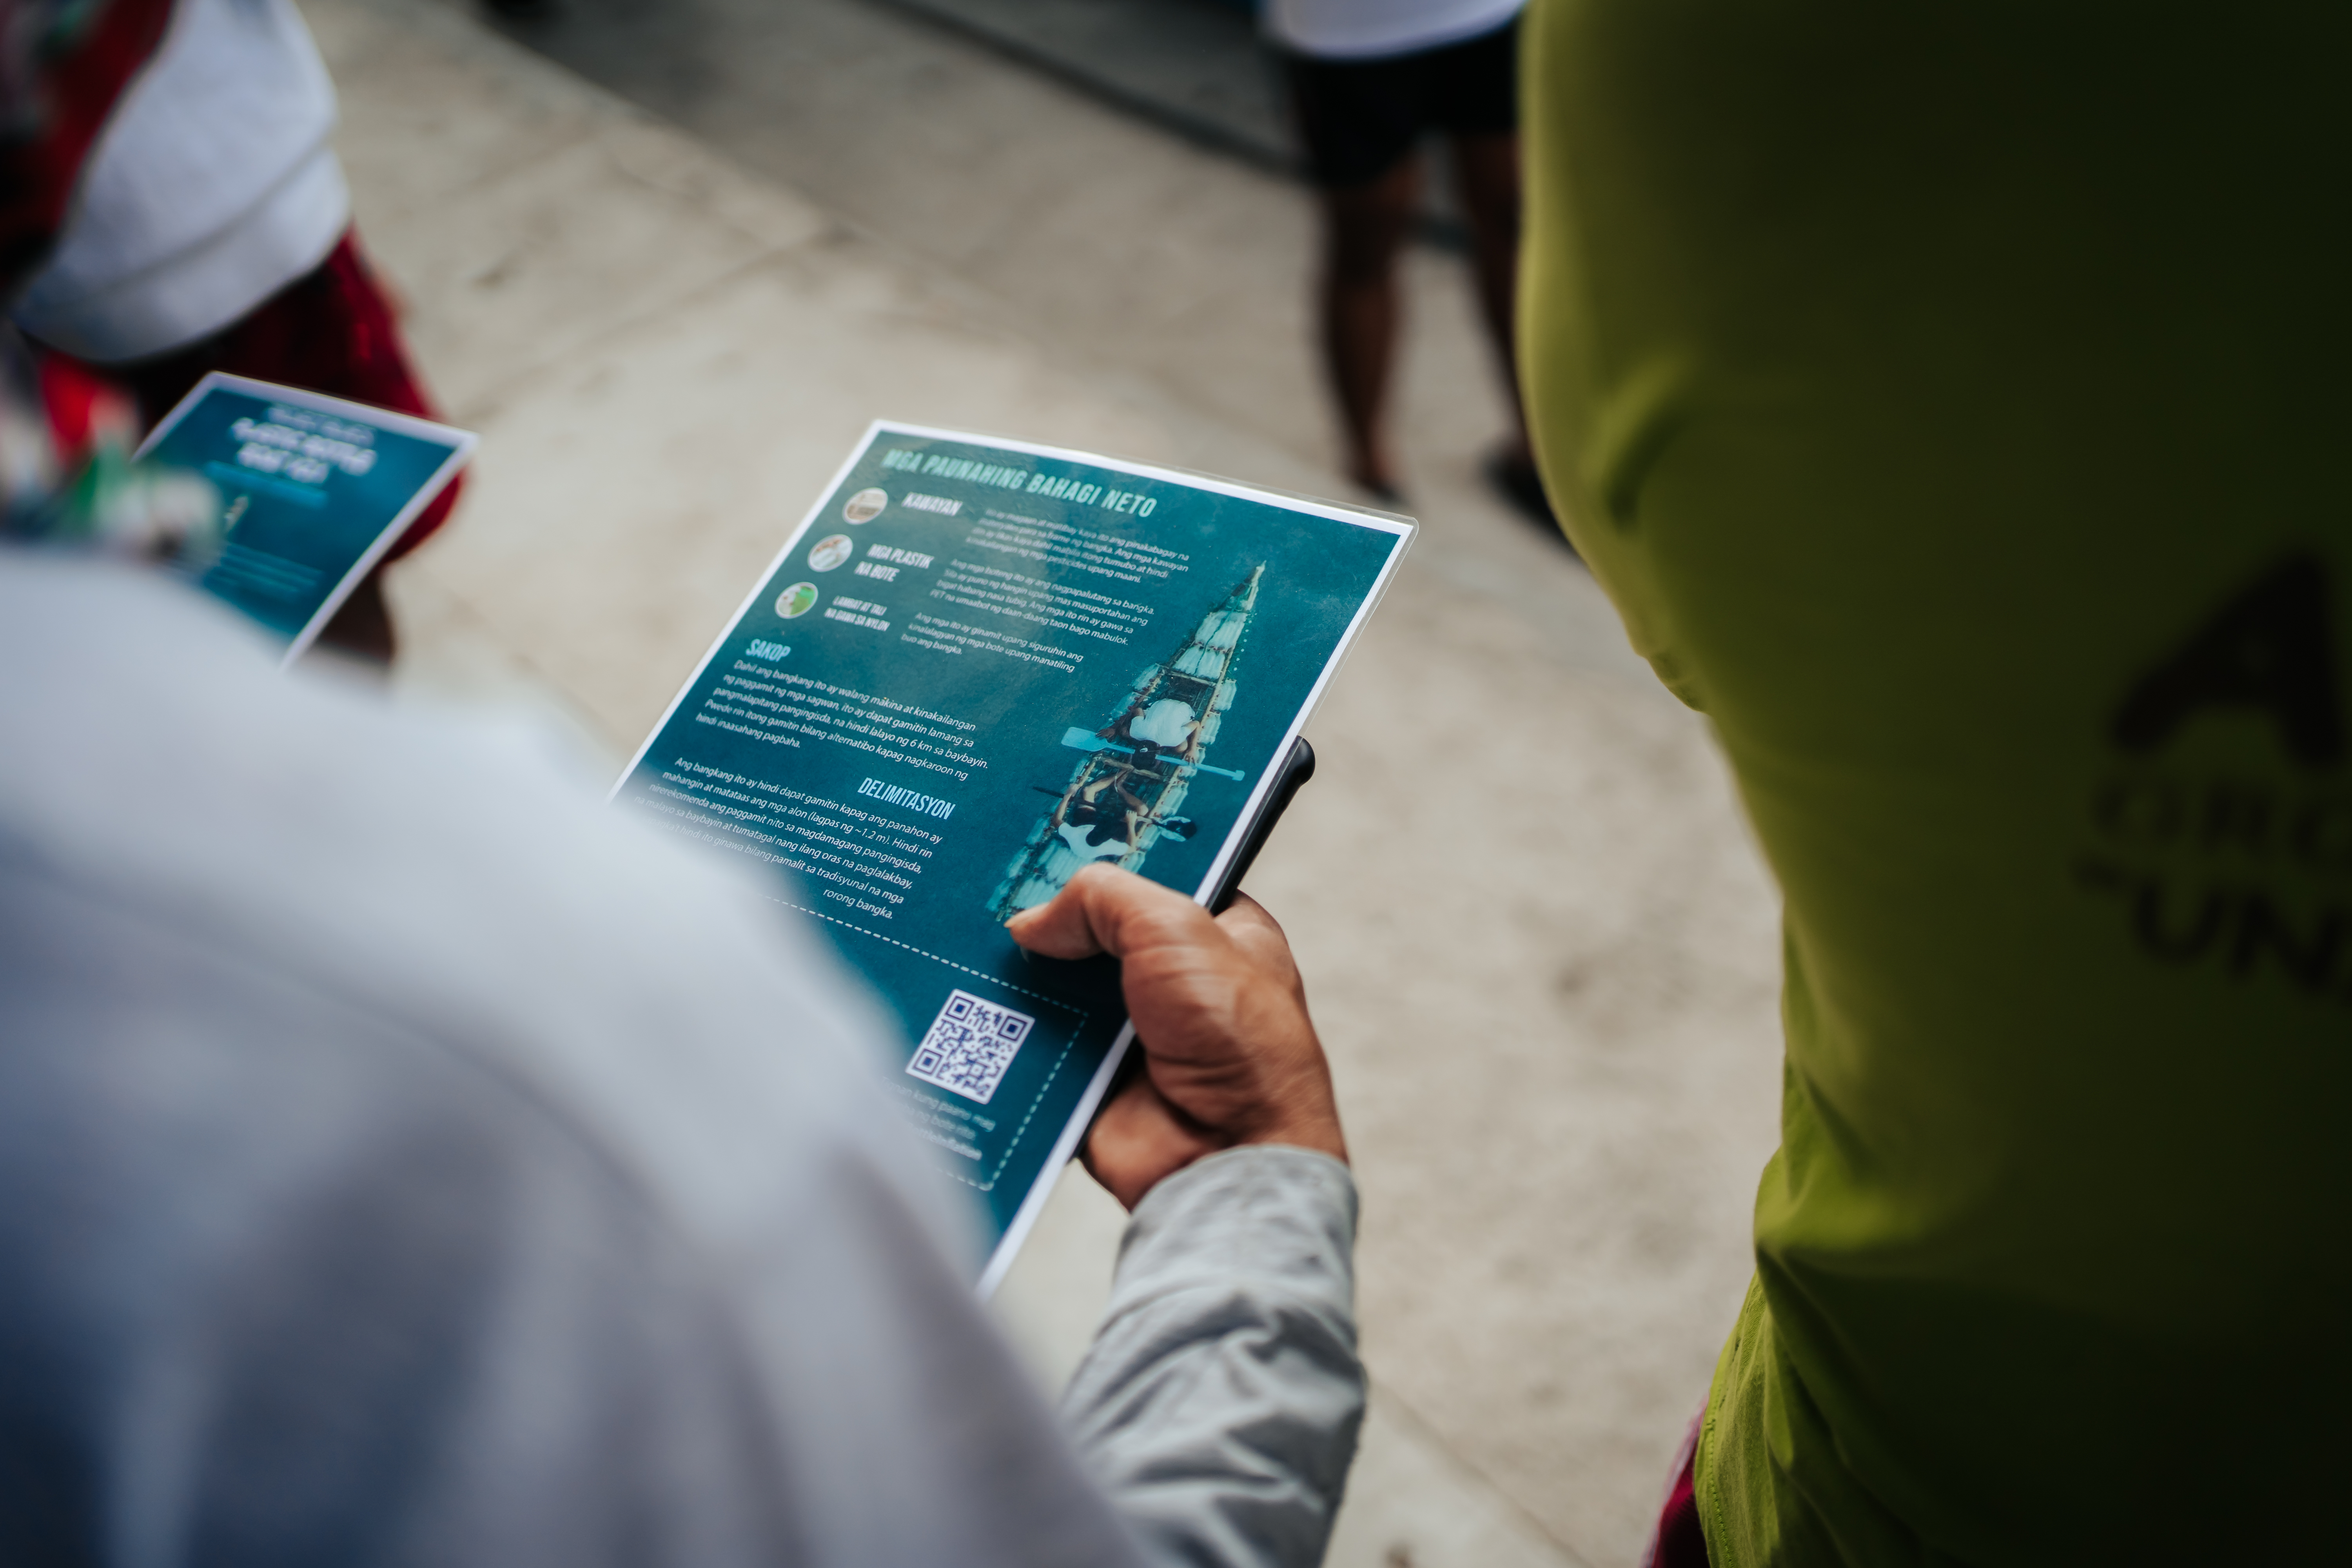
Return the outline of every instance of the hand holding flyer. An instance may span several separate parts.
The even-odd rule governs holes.
[[[775,897],[822,920],[842,952],[898,1016],[908,1051],[897,1075],[901,1100],[942,1171],[977,1194],[998,1238],[982,1288],[999,1278],[1104,1093],[1133,1032],[1112,960],[1044,958],[1014,942],[1004,922],[1047,901],[1086,867],[1116,866],[1207,904],[1247,850],[1253,826],[1296,775],[1284,768],[1307,715],[1400,561],[1414,525],[1399,518],[1076,452],[877,422],[721,635],[615,787],[615,796],[694,837],[782,871]]]
[[[1025,950],[1065,959],[1108,953],[1121,961],[1122,988],[1145,1058],[1142,1071],[1129,1075],[1097,1115],[1082,1152],[1089,1172],[1130,1210],[1156,1183],[1206,1154],[1248,1142],[1282,1143],[1348,1159],[1326,1060],[1308,1016],[1303,986],[1280,928],[1255,900],[1237,894],[1232,910],[1215,918],[1191,901],[1138,878],[1092,867],[1081,870],[1055,900],[1017,915],[1007,928]]]

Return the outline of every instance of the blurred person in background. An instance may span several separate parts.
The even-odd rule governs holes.
[[[1402,317],[1399,263],[1421,217],[1422,142],[1434,133],[1445,137],[1454,188],[1468,232],[1480,310],[1513,396],[1512,430],[1486,464],[1491,482],[1557,537],[1517,406],[1513,319],[1521,203],[1517,72],[1517,13],[1525,0],[1267,0],[1264,23],[1282,55],[1297,123],[1318,195],[1323,244],[1318,287],[1322,349],[1340,417],[1347,478],[1384,502],[1399,499],[1402,482],[1389,425],[1389,402]]]
[[[2336,195],[2352,174],[2352,13],[2263,2],[2216,14],[2179,7],[1535,0],[1528,19],[1528,230],[1520,363],[1540,460],[1581,552],[1665,685],[1708,715],[1786,902],[1784,1136],[1755,1200],[1756,1280],[1723,1353],[1657,1548],[1668,1565],[2339,1562],[2352,1369],[2346,1125],[2352,1121],[2352,491],[2342,458],[2352,421],[2352,211]]]
[[[0,325],[0,1562],[552,1565],[1311,1564],[1321,1559],[1364,1406],[1350,1298],[1355,1195],[1324,1060],[1277,928],[1247,900],[1221,918],[1129,874],[1093,868],[1015,932],[1042,952],[1119,954],[1146,1064],[1088,1138],[1088,1165],[1132,1212],[1107,1320],[1054,1420],[974,1300],[975,1216],[926,1165],[882,1081],[888,1031],[811,925],[782,911],[753,877],[604,805],[598,784],[517,726],[390,706],[367,684],[277,670],[273,641],[152,563],[202,524],[168,481],[85,486],[60,463],[24,342]],[[162,0],[16,0],[0,26],[0,289],[36,267],[106,109],[164,29]]]
[[[131,395],[141,429],[152,427],[210,371],[226,371],[429,418],[437,415],[407,355],[390,300],[358,248],[344,176],[329,140],[337,114],[333,85],[292,0],[181,0],[160,48],[108,117],[52,257],[12,307],[16,325],[62,362],[50,374],[120,386]],[[331,647],[382,665],[396,651],[379,566],[352,594],[321,636]],[[446,520],[462,481],[452,481],[394,545],[385,564],[416,547]]]

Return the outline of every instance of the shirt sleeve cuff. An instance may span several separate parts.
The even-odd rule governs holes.
[[[1108,1316],[1114,1318],[1171,1294],[1210,1282],[1226,1288],[1242,1278],[1352,1317],[1352,1251],[1358,1219],[1358,1195],[1348,1166],[1326,1153],[1286,1145],[1248,1145],[1208,1156],[1161,1181],[1138,1204],[1123,1238]]]

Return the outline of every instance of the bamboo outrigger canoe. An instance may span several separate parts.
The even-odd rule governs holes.
[[[1210,764],[1209,749],[1237,691],[1234,669],[1265,568],[1261,563],[1208,614],[1170,658],[1141,671],[1107,725],[1096,731],[1066,729],[1062,743],[1084,753],[1060,792],[1036,786],[1055,798],[1008,868],[990,904],[999,920],[1048,900],[1080,868],[1099,859],[1136,871],[1163,835],[1190,839],[1196,826],[1179,810],[1200,774],[1246,782],[1245,772]]]

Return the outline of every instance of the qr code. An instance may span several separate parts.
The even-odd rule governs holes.
[[[1036,1022],[1033,1016],[989,1002],[960,989],[950,994],[921,1040],[906,1069],[909,1075],[985,1105],[990,1100],[1016,1054]]]

